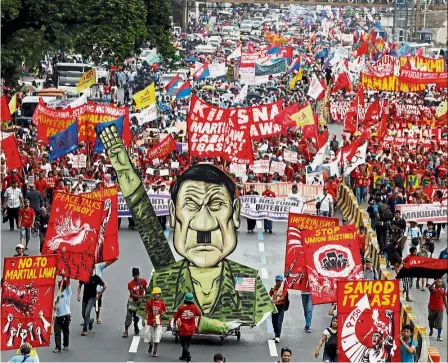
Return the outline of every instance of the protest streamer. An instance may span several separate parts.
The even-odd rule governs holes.
[[[91,69],[84,73],[78,82],[76,86],[76,93],[80,93],[89,88],[96,83],[96,70],[95,68],[91,68]]]
[[[314,216],[303,214],[301,208],[291,207],[288,218],[288,223],[284,271],[285,281],[285,286],[289,289],[309,291],[308,278],[303,246],[302,231],[307,230],[314,230],[322,228],[333,227],[338,225],[338,218]]]
[[[57,256],[50,256],[43,255],[39,256],[8,257],[4,259],[2,283],[1,304],[1,325],[2,329],[1,350],[19,349],[23,342],[31,342],[33,347],[49,346],[53,308],[53,303],[56,274]]]
[[[1,140],[1,148],[5,154],[6,160],[6,165],[7,169],[11,171],[15,169],[18,169],[22,167],[22,163],[21,161],[17,143],[15,136],[12,134]]]
[[[407,221],[414,221],[418,224],[422,224],[431,221],[435,223],[446,223],[447,219],[448,211],[447,205],[445,200],[445,203],[421,204],[404,204],[396,205],[395,208],[401,211],[401,216]]]
[[[176,150],[176,143],[172,135],[170,133],[165,139],[154,146],[150,149],[148,150],[147,155],[148,160],[152,161],[152,160],[156,158],[160,160],[165,158],[169,153]]]
[[[357,235],[357,230],[355,225],[345,225],[347,226],[322,228],[315,230],[302,231],[309,284],[313,305],[336,302],[337,298],[337,280],[363,280],[363,271]]]
[[[118,189],[116,185],[111,187],[95,190],[89,193],[83,193],[82,197],[98,200],[102,202],[104,207],[101,222],[101,226],[98,237],[98,241],[95,252],[95,263],[110,261],[117,259],[119,255],[118,230]]]
[[[151,190],[147,194],[149,198],[152,206],[157,216],[169,216],[169,207],[170,195],[157,194],[153,194]],[[121,193],[118,193],[118,218],[132,217],[131,211],[129,210],[126,202],[124,198]]]
[[[384,362],[401,362],[400,350],[401,344],[399,339],[400,333],[400,315],[401,311],[400,300],[400,290],[398,280],[379,280],[375,281],[338,281],[337,292],[338,346],[338,362],[371,362],[373,357]]]
[[[438,279],[448,272],[448,259],[439,259],[408,255],[403,261],[403,265],[398,274],[397,275],[397,280],[405,277],[410,277]]]
[[[57,254],[57,274],[61,274],[65,271],[64,275],[68,277],[82,281],[88,281],[93,271],[95,260],[95,251],[99,240],[98,235],[101,227],[104,205],[102,201],[86,198],[81,195],[77,195],[59,192],[55,192],[48,227],[43,246],[42,254]]]

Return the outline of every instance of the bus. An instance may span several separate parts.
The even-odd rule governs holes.
[[[68,93],[76,93],[76,86],[78,82],[84,73],[92,69],[91,65],[79,63],[57,63],[55,71],[55,83],[58,89],[64,90]]]

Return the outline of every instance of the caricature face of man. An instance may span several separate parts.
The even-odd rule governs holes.
[[[239,226],[240,200],[236,197],[233,203],[230,194],[224,185],[213,184],[205,182],[188,180],[181,183],[175,205],[171,200],[170,207],[170,224],[174,231],[174,246],[177,252],[196,266],[201,267],[211,267],[216,265],[233,251],[237,243],[236,230]]]

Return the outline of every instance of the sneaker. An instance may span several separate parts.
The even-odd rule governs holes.
[[[61,351],[61,349],[59,349],[55,348],[55,350],[54,348],[52,352],[55,353],[60,353]]]
[[[308,327],[308,330],[307,328],[306,333],[311,333],[310,327]]]
[[[272,234],[272,230],[269,230],[269,234]]]
[[[153,357],[158,357],[158,354],[157,353],[153,353],[152,356]]]
[[[307,331],[308,330],[308,326],[305,326],[304,331]]]
[[[443,341],[443,338],[440,336],[438,336],[437,339],[437,341]]]
[[[63,348],[63,350],[67,350],[70,348],[67,346],[63,346],[62,350]]]
[[[81,336],[87,336],[88,334],[88,332],[86,331],[82,331]]]
[[[128,338],[128,333],[126,330],[124,333],[123,331],[122,338]]]
[[[280,343],[280,338],[277,337],[273,340],[275,340],[275,343]]]
[[[88,327],[88,328],[90,332],[93,328],[94,321],[92,318],[89,322]]]

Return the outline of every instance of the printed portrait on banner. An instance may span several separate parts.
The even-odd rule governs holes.
[[[400,334],[400,292],[398,280],[379,280],[377,281],[339,281],[337,297],[338,311],[338,348],[339,352],[338,361],[345,362],[376,362],[400,362],[400,342],[397,338]]]

